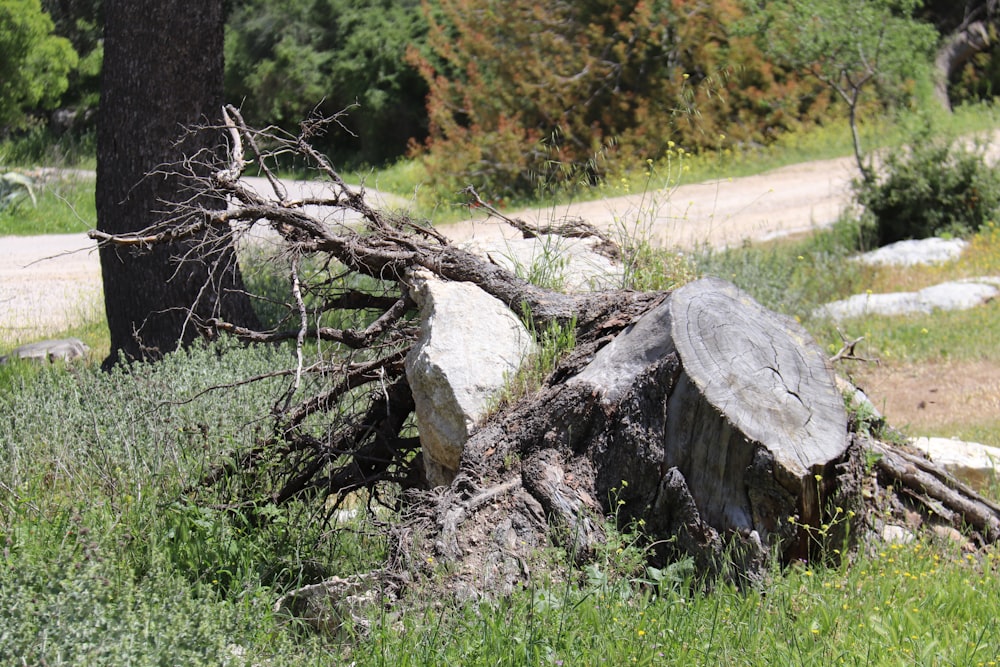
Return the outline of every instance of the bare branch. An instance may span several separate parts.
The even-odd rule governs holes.
[[[854,339],[848,339],[846,335],[838,328],[837,330],[842,340],[843,345],[838,352],[828,359],[831,364],[841,361],[860,361],[870,363],[880,364],[880,360],[863,357],[856,354],[856,346],[864,340],[864,336],[858,337]]]

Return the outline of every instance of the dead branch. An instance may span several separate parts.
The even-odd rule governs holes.
[[[854,339],[850,339],[838,328],[837,330],[842,340],[842,346],[838,352],[829,358],[831,364],[841,361],[860,361],[862,362],[880,364],[880,360],[876,359],[872,359],[860,356],[856,352],[856,346],[864,340],[864,336],[858,337]]]

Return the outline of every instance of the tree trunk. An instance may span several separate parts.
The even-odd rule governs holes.
[[[184,134],[187,127],[219,121],[222,106],[223,64],[223,20],[221,0],[194,4],[177,0],[111,0],[107,3],[98,145],[96,198],[99,230],[111,234],[126,234],[150,227],[168,218],[171,207],[183,202],[211,209],[225,209],[226,200],[192,190],[192,179],[210,173],[196,163],[209,162],[219,138],[207,132]],[[257,323],[228,237],[209,238],[205,233],[173,245],[158,245],[142,250],[104,246],[100,250],[107,317],[111,336],[111,353],[106,366],[120,359],[153,359],[193,340],[197,334],[194,317],[218,316],[253,327]],[[189,172],[175,166],[188,158]]]
[[[976,21],[966,25],[960,26],[958,30],[945,38],[938,50],[935,59],[936,78],[935,83],[935,96],[945,109],[951,110],[951,104],[948,92],[948,86],[951,79],[972,57],[990,47],[989,24],[985,21]]]

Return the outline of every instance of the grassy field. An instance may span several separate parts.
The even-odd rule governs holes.
[[[969,552],[944,537],[925,536],[906,544],[867,543],[838,565],[803,562],[773,573],[761,590],[739,591],[722,584],[705,591],[682,563],[663,571],[645,569],[638,535],[618,532],[596,561],[568,578],[538,576],[506,600],[463,603],[430,599],[418,588],[397,606],[369,608],[363,623],[348,622],[338,636],[322,636],[274,614],[273,603],[283,592],[328,576],[362,572],[381,564],[387,543],[372,519],[362,516],[345,524],[323,525],[307,505],[268,507],[270,522],[251,527],[229,508],[239,488],[199,490],[196,482],[222,457],[249,449],[271,426],[266,410],[283,387],[281,378],[203,394],[206,389],[294,363],[288,349],[218,343],[172,355],[162,363],[102,374],[97,367],[108,346],[103,323],[73,331],[95,348],[90,359],[68,366],[0,365],[0,664],[5,665],[788,665],[996,665],[1000,660],[1000,555],[995,548]],[[767,306],[801,319],[824,346],[839,346],[840,336],[828,323],[809,319],[813,306],[857,292],[912,289],[951,278],[1000,272],[1000,233],[994,225],[976,236],[960,261],[939,267],[888,271],[866,268],[849,260],[857,228],[850,220],[805,239],[698,254],[680,259],[646,248],[637,286],[655,287],[668,277],[711,273],[734,281]],[[909,318],[867,318],[842,325],[850,335],[866,335],[866,354],[901,363],[932,365],[947,360],[1000,363],[1000,308],[995,304],[974,311]],[[988,439],[1000,429],[993,414],[982,414],[977,426]],[[560,567],[564,557],[554,550],[546,556]]]
[[[988,665],[1000,659],[1000,584],[996,549],[968,553],[945,539],[926,537],[905,545],[873,543],[839,566],[803,562],[773,574],[761,590],[739,591],[725,585],[703,593],[683,565],[664,571],[645,570],[637,536],[620,533],[597,560],[569,580],[536,579],[507,599],[491,602],[428,601],[418,588],[397,607],[369,609],[365,625],[347,624],[338,637],[322,637],[274,615],[271,604],[284,591],[332,574],[345,575],[378,566],[386,546],[377,528],[364,518],[331,529],[314,520],[308,506],[274,507],[272,523],[251,528],[226,509],[227,492],[193,493],[188,490],[223,453],[248,448],[267,427],[259,410],[277,390],[276,381],[208,394],[191,402],[180,401],[212,386],[290,363],[286,351],[262,348],[243,349],[224,343],[175,355],[157,365],[104,375],[91,364],[49,368],[19,365],[3,369],[0,477],[0,664],[95,665],[329,665],[721,664]]]

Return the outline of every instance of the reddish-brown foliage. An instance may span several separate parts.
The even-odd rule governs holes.
[[[737,36],[735,28],[742,16],[736,1],[673,0],[669,2],[588,0],[541,3],[524,0],[425,0],[423,7],[430,24],[427,53],[411,49],[407,56],[427,80],[430,135],[425,145],[412,147],[423,154],[435,184],[457,186],[470,182],[498,196],[513,196],[600,178],[619,167],[662,157],[671,140],[691,151],[741,143],[767,144],[779,133],[824,110],[826,101],[812,86],[766,62],[750,36]]]

